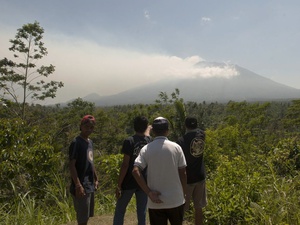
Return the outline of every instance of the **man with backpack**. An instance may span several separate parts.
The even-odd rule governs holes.
[[[146,217],[147,195],[142,191],[132,175],[133,165],[136,158],[138,156],[141,149],[143,147],[151,141],[151,138],[149,134],[149,128],[148,119],[143,116],[139,116],[134,119],[134,126],[135,134],[129,137],[124,140],[123,145],[121,152],[124,154],[122,164],[120,170],[118,181],[118,185],[116,189],[116,194],[117,202],[114,216],[113,225],[123,225],[127,206],[131,199],[134,193],[136,198],[136,204],[138,221],[138,225],[146,225]],[[143,175],[145,176],[145,172]]]

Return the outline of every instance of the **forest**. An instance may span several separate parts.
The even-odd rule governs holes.
[[[96,119],[96,126],[91,138],[94,143],[94,160],[101,187],[96,191],[96,215],[112,215],[114,210],[116,201],[114,194],[122,156],[120,150],[124,139],[133,134],[133,119],[139,115],[147,116],[150,121],[159,116],[167,118],[170,123],[169,139],[175,141],[185,132],[183,124],[186,116],[193,116],[198,119],[200,128],[206,131],[206,139],[204,156],[207,174],[207,182],[208,205],[204,208],[205,224],[210,225],[276,225],[300,225],[300,181],[299,177],[300,161],[300,99],[269,102],[238,102],[230,101],[226,103],[210,102],[186,102],[180,96],[180,90],[175,89],[173,93],[160,92],[151,104],[119,105],[108,107],[96,107],[94,103],[78,98],[71,101],[65,106],[58,104],[50,106],[34,103],[49,98],[55,98],[57,90],[65,85],[61,81],[45,81],[55,70],[55,67],[42,65],[38,62],[48,53],[42,41],[44,31],[38,22],[26,24],[17,30],[15,38],[10,40],[14,59],[4,58],[0,60],[0,190],[0,224],[11,225],[60,225],[76,220],[71,197],[69,193],[70,177],[68,167],[68,149],[71,142],[79,133],[79,124],[82,117],[87,114],[92,114]],[[193,212],[189,211],[186,217],[188,222],[193,222]],[[127,212],[135,212],[134,198]]]
[[[133,118],[138,115],[145,115],[151,121],[158,116],[167,117],[171,124],[169,139],[175,141],[184,131],[183,123],[185,116],[196,116],[200,122],[200,128],[204,129],[207,135],[205,150],[205,160],[207,175],[208,206],[204,208],[205,224],[300,224],[300,209],[299,205],[300,187],[299,175],[300,163],[299,153],[300,149],[299,137],[300,127],[300,100],[281,102],[229,102],[225,104],[186,102],[180,98],[180,91],[176,90],[170,94],[164,92],[158,93],[158,99],[151,105],[122,105],[110,107],[98,107],[79,98],[71,102],[65,107],[58,105],[52,106],[32,105],[26,104],[26,117],[22,119],[14,113],[19,107],[15,104],[8,105],[2,104],[0,108],[1,119],[0,140],[1,149],[0,158],[1,181],[0,186],[0,224],[62,224],[76,220],[69,192],[68,147],[73,138],[79,134],[79,122],[84,114],[93,114],[96,119],[96,128],[91,137],[94,143],[95,153],[95,163],[100,182],[100,187],[96,194],[96,215],[113,214],[115,201],[114,193],[119,169],[122,158],[120,151],[123,139],[133,134]],[[128,210],[133,212],[136,208],[132,203]],[[192,211],[187,220],[193,221]]]

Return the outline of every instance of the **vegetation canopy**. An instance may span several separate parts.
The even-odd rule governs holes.
[[[1,107],[0,164],[1,175],[0,190],[0,218],[3,224],[20,224],[20,221],[26,221],[30,224],[62,224],[76,220],[71,197],[68,191],[70,179],[68,169],[68,147],[73,138],[79,134],[79,121],[84,114],[93,114],[96,118],[97,124],[91,137],[95,146],[95,165],[100,178],[100,188],[96,194],[96,216],[113,215],[115,203],[114,191],[122,158],[120,151],[124,138],[133,134],[133,119],[138,115],[145,115],[151,121],[159,115],[166,117],[170,120],[171,127],[169,139],[175,141],[184,131],[182,126],[185,115],[195,116],[198,120],[200,127],[205,130],[207,135],[205,151],[205,159],[207,174],[208,205],[204,208],[205,224],[300,224],[299,189],[300,185],[299,178],[300,161],[299,126],[295,126],[295,115],[299,114],[300,101],[256,103],[238,102],[230,102],[226,104],[185,102],[179,96],[179,89],[170,95],[163,92],[159,94],[156,102],[149,105],[130,105],[107,107],[95,107],[93,103],[86,102],[79,98],[64,107],[57,106],[53,107],[34,105],[28,107],[28,117],[26,121],[17,117],[7,116],[7,107]],[[187,222],[193,223],[193,208],[186,214]],[[135,211],[134,198],[128,207],[128,213]]]

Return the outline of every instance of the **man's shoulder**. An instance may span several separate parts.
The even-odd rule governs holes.
[[[205,135],[205,131],[204,131],[200,129],[196,129],[194,130],[188,131],[183,137],[183,139],[190,137],[203,137],[204,139]]]
[[[80,136],[76,136],[71,142],[69,146],[69,154],[71,155],[75,153],[73,152],[78,152],[76,153],[81,152],[76,149],[81,149],[83,146],[84,141]]]
[[[71,145],[75,144],[77,142],[81,141],[81,139],[79,135],[75,137],[74,137],[71,142]]]
[[[127,137],[124,139],[124,142],[128,142],[132,144],[137,140],[137,139],[136,135],[132,135]]]
[[[134,151],[134,152],[138,153],[142,147],[143,147],[148,144],[151,140],[148,138],[146,138],[146,136],[133,135],[128,137],[127,137],[124,141],[122,152]]]
[[[180,136],[177,141],[176,144],[177,142],[180,146],[183,142],[184,144],[184,136]]]
[[[134,135],[130,136],[129,136],[123,140],[126,141],[133,142],[134,138]]]
[[[130,136],[125,139],[125,141],[128,141],[133,144],[133,143],[137,143],[144,142],[148,143],[153,140],[152,139],[150,136],[144,136],[136,135],[137,134]]]
[[[179,148],[177,147],[181,148],[180,144],[174,141],[168,140],[166,140],[166,142],[169,146],[173,146]]]

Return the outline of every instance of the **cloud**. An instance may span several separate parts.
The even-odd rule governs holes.
[[[48,55],[39,61],[44,65],[54,64],[56,71],[48,78],[51,80],[61,81],[66,85],[57,92],[56,102],[62,102],[79,97],[83,97],[91,93],[97,93],[101,95],[109,95],[116,94],[122,91],[159,80],[163,78],[176,78],[211,77],[215,76],[224,77],[228,77],[234,74],[233,68],[229,67],[219,68],[221,67],[198,67],[196,64],[205,60],[197,55],[185,58],[178,57],[159,54],[152,54],[134,51],[130,49],[123,49],[106,46],[101,46],[96,43],[83,39],[75,38],[55,33],[57,34],[47,34],[43,41],[48,50]],[[53,102],[47,101],[48,104]]]
[[[144,13],[144,17],[148,20],[150,20],[150,15],[148,10],[145,10]]]
[[[198,56],[194,56],[187,58],[183,59],[176,57],[171,57],[169,63],[170,64],[166,66],[164,73],[165,75],[170,77],[185,78],[195,78],[199,77],[206,78],[219,77],[226,78],[228,79],[233,77],[239,75],[238,71],[236,70],[234,65],[228,64],[218,65],[212,66],[210,63],[206,64],[204,59],[203,59]],[[205,62],[200,66],[196,64],[200,62]]]
[[[216,66],[210,67],[212,66],[203,67],[195,69],[195,76],[199,76],[204,78],[208,78],[217,77],[230,79],[231,78],[239,75],[239,72],[236,70],[234,65],[226,64],[223,66]]]
[[[202,17],[201,20],[203,23],[207,23],[211,21],[211,18],[207,17]]]
[[[240,18],[240,16],[233,16],[232,19],[235,20],[239,20]]]

